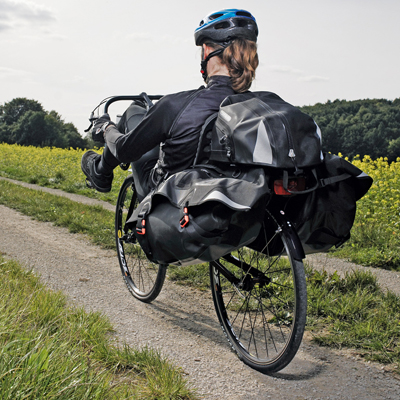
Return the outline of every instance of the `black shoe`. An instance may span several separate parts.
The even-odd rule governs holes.
[[[103,175],[96,172],[95,164],[99,162],[101,156],[93,151],[89,150],[82,156],[81,163],[81,168],[83,172],[87,178],[87,183],[88,187],[93,188],[100,192],[110,192],[112,187],[113,173],[110,175]]]

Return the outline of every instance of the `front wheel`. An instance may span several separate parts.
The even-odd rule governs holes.
[[[264,226],[265,247],[261,252],[247,248],[242,248],[230,255],[210,263],[211,288],[215,307],[220,323],[232,347],[242,361],[251,367],[264,373],[275,373],[288,365],[295,355],[302,340],[306,319],[307,300],[305,275],[303,263],[294,257],[287,235],[270,215],[267,230]]]
[[[125,180],[120,190],[117,202],[116,210],[115,225],[116,245],[121,271],[125,282],[131,294],[140,301],[148,303],[152,301],[159,295],[165,280],[167,265],[161,265],[150,262],[141,248],[132,230],[125,226],[126,221],[137,207],[139,203],[135,190],[133,177],[129,176]]]

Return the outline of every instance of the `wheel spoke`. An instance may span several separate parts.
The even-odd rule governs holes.
[[[264,372],[275,372],[286,366],[294,356],[300,344],[305,324],[306,300],[305,276],[302,263],[293,257],[287,244],[285,234],[277,224],[276,229],[272,230],[270,238],[265,231],[266,244],[261,252],[246,248],[239,249],[235,254],[210,264],[211,285],[216,310],[223,328],[228,336],[233,348],[244,362],[254,368]],[[217,265],[221,265],[235,277],[232,283],[228,281],[229,274],[220,274]],[[279,249],[279,254],[269,255],[269,244],[275,249]],[[295,312],[296,305],[299,310],[298,316]],[[219,285],[215,285],[213,280],[217,280]],[[272,219],[270,223],[276,221]]]
[[[117,202],[115,227],[118,256],[124,280],[131,294],[138,299],[144,302],[149,302],[155,299],[161,290],[164,282],[166,271],[166,266],[155,264],[149,261],[137,242],[133,233],[126,224],[127,217],[138,205],[133,185],[133,177],[128,177],[121,188]],[[121,238],[118,236],[121,231]]]

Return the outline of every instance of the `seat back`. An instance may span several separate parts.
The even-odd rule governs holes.
[[[193,165],[207,164],[210,156],[211,146],[210,148],[211,142],[211,137],[213,128],[218,115],[218,113],[214,113],[209,117],[207,119],[203,125],[200,133],[198,145],[195,158]]]
[[[152,169],[158,159],[159,151],[159,146],[156,146],[155,148],[146,153],[138,160],[131,163],[132,174],[134,179],[136,192],[140,202],[147,194],[149,189],[146,187],[146,182],[143,182],[143,177],[147,176],[146,172]],[[118,126],[119,130],[124,133],[127,133],[133,130],[143,119],[146,113],[146,109],[145,105],[135,100],[124,113]]]

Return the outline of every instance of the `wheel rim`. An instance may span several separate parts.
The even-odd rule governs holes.
[[[221,259],[211,264],[211,268],[214,300],[221,324],[234,349],[243,360],[254,368],[277,370],[288,364],[293,357],[300,343],[305,323],[296,320],[299,306],[299,294],[296,286],[297,274],[295,270],[296,262],[291,256],[287,257],[288,251],[285,239],[280,231],[276,230],[266,243],[272,244],[276,251],[278,242],[280,242],[279,254],[273,255],[264,254],[248,248],[242,248],[233,254],[241,265],[245,265],[244,270],[232,264],[232,262]],[[219,271],[217,267],[218,263],[224,266],[239,279],[239,283],[235,284],[230,283]],[[262,272],[259,277],[255,277],[245,271],[249,266],[253,267]],[[306,307],[303,299],[301,307]],[[267,245],[264,252],[267,252]]]
[[[138,243],[132,231],[123,231],[131,202],[134,201],[134,209],[139,203],[132,185],[133,179],[125,183],[120,192],[118,200],[116,218],[116,233],[117,251],[123,276],[128,288],[135,297],[141,298],[145,299],[151,295],[159,279],[159,271],[161,267],[157,264],[150,262]]]

